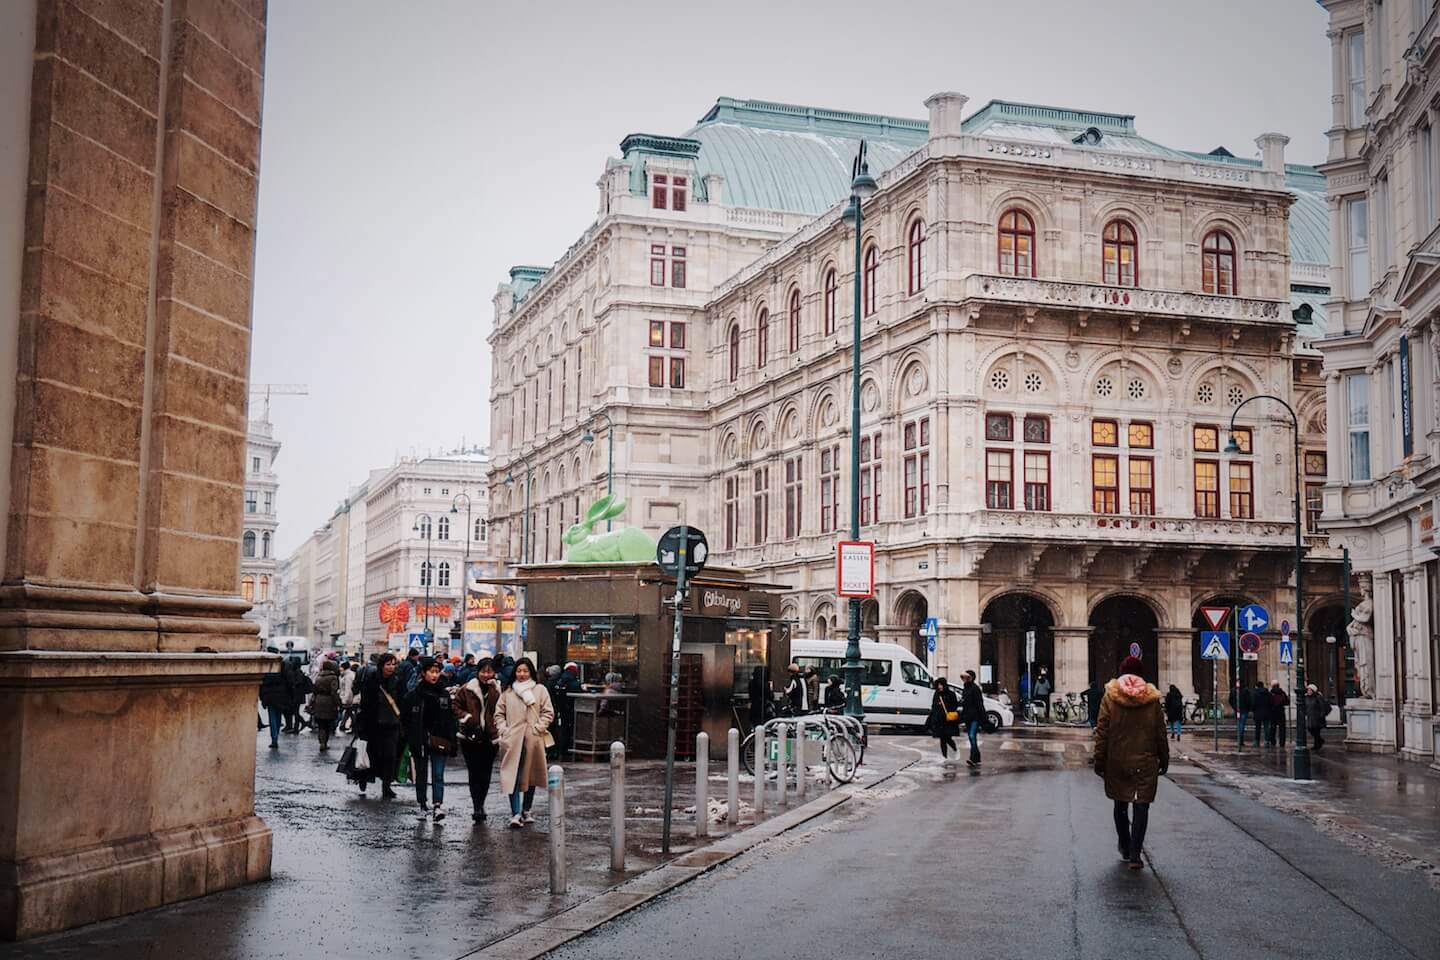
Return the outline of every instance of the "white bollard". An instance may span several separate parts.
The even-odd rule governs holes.
[[[549,864],[550,890],[552,894],[565,894],[568,889],[565,853],[565,819],[564,772],[562,766],[554,765],[549,768],[547,780],[549,803],[550,830],[549,839]]]
[[[764,810],[765,792],[765,778],[767,761],[766,746],[766,728],[762,725],[754,728],[755,739],[753,801],[753,821],[758,823]]]
[[[807,770],[805,756],[805,719],[799,719],[795,727],[795,739],[794,758],[796,773],[796,795],[797,803],[805,800],[806,792]]]
[[[727,822],[733,826],[739,822],[739,802],[740,738],[738,729],[731,727],[728,732],[727,743]]]
[[[611,822],[611,871],[623,872],[625,868],[625,748],[624,742],[614,741],[610,748],[611,796],[610,814]]]
[[[777,725],[777,786],[778,792],[777,803],[780,808],[788,807],[788,764],[787,751],[789,747],[789,736],[793,731],[793,724]]]
[[[702,731],[696,737],[695,769],[696,773],[695,819],[695,830],[697,839],[708,836],[708,763],[709,741],[708,734]]]

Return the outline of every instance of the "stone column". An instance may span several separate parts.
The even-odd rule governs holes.
[[[1158,655],[1158,681],[1162,692],[1168,689],[1168,685],[1174,683],[1189,699],[1192,694],[1203,692],[1193,690],[1193,660],[1195,656],[1196,632],[1190,628],[1160,628],[1156,630]],[[1225,691],[1221,690],[1222,698]]]
[[[0,614],[0,787],[0,937],[21,939],[269,877],[270,831],[254,814],[254,720],[258,680],[274,659],[262,655],[237,593],[248,385],[250,308],[265,33],[265,0],[171,0],[102,6],[30,0],[0,10],[0,35],[31,37],[28,146],[22,141],[28,173],[20,297],[0,303],[0,343],[18,345],[13,416],[7,420],[10,487]]]
[[[1053,629],[1055,655],[1056,693],[1061,695],[1086,689],[1088,685],[1088,644],[1092,627],[1057,627]]]
[[[937,671],[958,683],[957,677],[964,670],[974,670],[979,681],[981,629],[979,625],[942,625],[937,643]]]

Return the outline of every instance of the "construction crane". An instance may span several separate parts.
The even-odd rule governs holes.
[[[251,384],[250,391],[253,407],[253,399],[257,397],[264,397],[264,403],[262,419],[268,422],[270,410],[270,400],[272,396],[308,396],[308,385],[297,384],[270,383],[272,384]]]

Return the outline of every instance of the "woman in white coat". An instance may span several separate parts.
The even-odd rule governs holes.
[[[514,829],[535,821],[531,811],[536,786],[546,783],[546,748],[553,740],[548,732],[555,715],[548,689],[536,682],[536,667],[528,657],[523,657],[515,663],[513,683],[501,693],[495,712],[495,721],[499,735],[502,790],[509,795],[512,816],[509,825]]]

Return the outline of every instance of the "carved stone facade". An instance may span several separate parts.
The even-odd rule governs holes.
[[[1248,404],[1239,417],[1248,450],[1237,458],[1223,454],[1230,414],[1247,397],[1276,393],[1301,409],[1306,445],[1323,451],[1322,385],[1292,304],[1292,180],[1315,175],[1283,164],[1284,137],[1262,136],[1263,163],[1175,151],[1139,137],[1129,116],[995,102],[961,121],[964,96],[932,96],[924,140],[886,157],[878,194],[864,205],[862,336],[862,536],[878,543],[878,597],[863,610],[866,633],[916,646],[926,616],[940,620],[937,671],[978,667],[987,683],[1016,691],[1024,631],[1038,631],[1038,659],[1068,692],[1109,676],[1131,642],[1140,643],[1151,677],[1209,697],[1212,674],[1195,660],[1197,607],[1217,600],[1265,603],[1279,618],[1292,609],[1294,441],[1283,407]],[[497,297],[493,509],[518,557],[523,476],[533,475],[530,559],[558,559],[559,532],[605,484],[606,451],[583,441],[582,425],[599,412],[615,421],[615,491],[631,502],[629,521],[656,533],[683,519],[706,530],[716,559],[791,587],[784,611],[803,635],[840,635],[846,620],[835,595],[834,544],[848,532],[851,480],[849,427],[854,233],[840,218],[848,174],[810,218],[715,210],[688,228],[651,209],[645,189],[604,201],[598,222],[549,274],[514,273]],[[713,253],[684,296],[649,288],[646,255],[678,233]],[[544,344],[566,317],[601,334],[572,403],[549,385],[557,354]],[[849,114],[853,128],[812,119],[819,136],[849,137],[837,152],[908,121]],[[646,372],[676,356],[671,327],[684,322],[685,390],[651,385]],[[564,412],[517,413],[511,398],[533,388]],[[1316,563],[1311,595],[1338,593],[1333,564]],[[1258,664],[1265,679],[1281,677],[1273,643]],[[780,227],[754,237],[735,229],[739,222]],[[1197,471],[1215,483],[1212,497],[1195,490]],[[765,105],[811,119],[825,111]],[[1312,559],[1325,560],[1323,539],[1312,539]],[[800,164],[771,176],[804,178]],[[604,442],[603,417],[590,432]]]
[[[1332,289],[1327,336],[1316,344],[1322,350],[1329,401],[1329,480],[1324,491],[1324,523],[1334,543],[1349,549],[1356,573],[1355,603],[1366,590],[1367,617],[1350,636],[1356,653],[1358,697],[1349,704],[1347,744],[1352,748],[1391,752],[1437,765],[1435,744],[1440,725],[1440,554],[1436,548],[1435,521],[1440,505],[1440,180],[1440,111],[1435,106],[1440,93],[1440,19],[1432,2],[1382,4],[1360,0],[1321,0],[1330,15],[1333,114],[1326,165],[1333,241]]]
[[[238,593],[246,437],[251,287],[265,38],[264,0],[184,0],[114,4],[20,0],[0,6],[0,111],[7,124],[0,153],[0,364],[0,409],[9,432],[0,452],[6,506],[4,582],[0,587],[0,843],[0,938],[22,938],[165,904],[269,877],[271,831],[254,814],[254,718],[257,684],[274,659],[257,653],[256,630]]]

